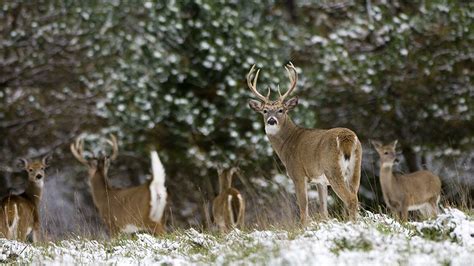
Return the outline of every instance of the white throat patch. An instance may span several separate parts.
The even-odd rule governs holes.
[[[42,178],[39,182],[38,180],[36,184],[41,188],[45,187],[44,186],[44,181]]]
[[[266,124],[265,127],[265,131],[267,135],[273,135],[277,134],[280,129],[279,125],[270,125]]]

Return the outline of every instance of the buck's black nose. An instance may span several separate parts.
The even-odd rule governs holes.
[[[272,117],[266,122],[270,125],[276,125],[277,124],[277,120]]]
[[[36,174],[36,179],[38,179],[38,180],[42,178],[43,176],[39,174],[37,176]]]

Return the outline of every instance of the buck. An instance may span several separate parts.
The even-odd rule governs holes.
[[[12,194],[3,199],[0,204],[1,208],[0,215],[3,219],[0,220],[0,233],[8,239],[14,239],[22,241],[26,241],[31,233],[31,240],[36,243],[39,239],[41,229],[39,209],[44,186],[45,170],[48,166],[50,156],[48,155],[39,160],[30,161],[26,159],[20,159],[20,166],[24,170],[20,173],[12,173],[15,174],[20,174],[27,173],[27,179],[26,188],[24,192],[18,195],[14,195]]]
[[[262,114],[264,121],[266,134],[274,150],[285,167],[288,175],[294,181],[301,222],[306,224],[308,217],[308,207],[307,190],[308,182],[316,183],[320,202],[319,211],[322,218],[327,218],[327,187],[331,186],[339,198],[343,201],[351,219],[355,219],[358,211],[358,199],[357,194],[360,182],[360,176],[362,149],[361,144],[354,132],[346,128],[318,129],[311,129],[299,127],[293,122],[288,113],[296,107],[298,103],[297,97],[286,100],[296,87],[298,78],[297,72],[291,61],[285,68],[289,76],[290,82],[289,89],[282,95],[278,86],[279,98],[276,100],[270,100],[270,87],[267,96],[260,94],[257,89],[257,81],[260,69],[255,72],[255,64],[247,75],[247,83],[249,88],[259,100],[250,100],[249,105],[251,109]]]
[[[165,180],[165,171],[156,151],[151,151],[152,179],[141,185],[135,187],[118,189],[109,186],[108,178],[108,171],[110,167],[110,163],[116,159],[118,155],[118,145],[115,136],[111,135],[107,142],[112,148],[112,152],[111,156],[104,154],[89,159],[85,159],[83,150],[84,142],[82,138],[77,138],[75,142],[71,144],[70,148],[73,155],[77,160],[88,168],[89,178],[89,185],[91,189],[94,204],[96,206],[112,237],[116,236],[120,233],[124,233],[129,234],[141,231],[145,231],[154,235],[161,235],[164,231],[162,220],[167,198],[167,192],[164,184]]]
[[[245,203],[241,194],[238,190],[232,187],[232,179],[237,170],[237,168],[224,169],[218,168],[219,184],[219,195],[214,199],[212,209],[213,216],[215,224],[219,227],[220,231],[224,232],[236,227],[243,227],[244,225]]]
[[[383,195],[386,205],[390,208],[394,215],[399,216],[402,220],[406,221],[408,217],[408,211],[420,210],[424,217],[431,217],[436,216],[439,212],[438,205],[440,198],[441,186],[441,182],[439,177],[430,172],[425,170],[399,176],[395,176],[392,170],[394,162],[398,162],[396,155],[396,151],[397,139],[390,144],[384,145],[379,141],[372,140],[372,144],[380,157],[380,174],[379,176]]]

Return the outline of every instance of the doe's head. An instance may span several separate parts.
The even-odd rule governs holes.
[[[44,181],[45,173],[46,168],[49,166],[49,163],[51,159],[51,155],[47,155],[42,158],[38,160],[34,160],[30,161],[30,160],[24,158],[20,158],[19,161],[18,166],[26,171],[28,175],[28,182],[41,183],[41,185]]]
[[[396,140],[390,143],[385,145],[384,146],[382,142],[374,140],[371,141],[374,147],[378,154],[379,154],[382,166],[391,166],[395,163],[398,163],[399,161],[396,154],[396,147],[398,140]]]
[[[257,91],[257,81],[260,69],[255,72],[255,64],[246,76],[248,86],[253,93],[259,100],[250,100],[249,105],[251,109],[262,114],[264,119],[266,133],[272,135],[276,134],[279,130],[283,122],[286,120],[288,112],[296,107],[298,103],[298,98],[296,97],[286,100],[286,99],[296,87],[298,77],[296,69],[291,62],[284,67],[289,75],[290,83],[289,89],[282,95],[278,86],[279,98],[274,101],[270,100],[270,88],[268,88],[268,92],[266,96],[264,96]]]

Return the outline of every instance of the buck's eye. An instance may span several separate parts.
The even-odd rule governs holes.
[[[32,169],[27,170],[30,172],[31,172],[34,170]]]
[[[385,155],[388,155],[388,152],[384,152]]]
[[[46,168],[42,167],[41,166],[41,170],[44,170]]]
[[[264,115],[265,114],[269,111],[265,109],[263,111]]]
[[[279,109],[278,112],[279,113],[283,113],[283,109]]]

